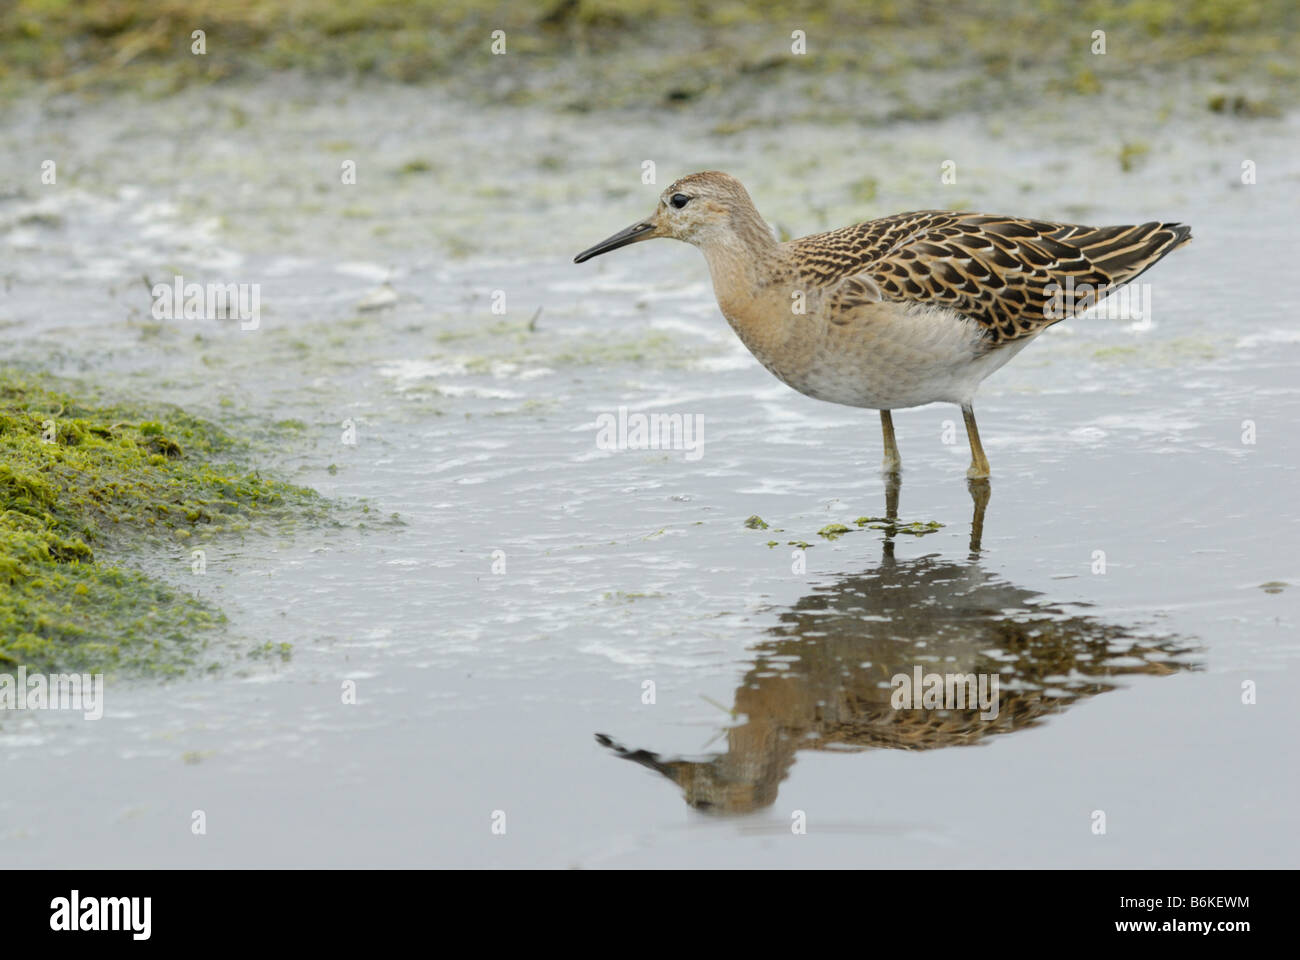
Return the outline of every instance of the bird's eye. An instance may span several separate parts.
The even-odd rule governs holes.
[[[691,198],[685,195],[679,193],[672,196],[671,201],[670,201],[674,207],[679,209],[684,207],[688,203]]]

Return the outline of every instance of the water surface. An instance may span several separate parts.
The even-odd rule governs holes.
[[[3,718],[0,760],[12,789],[0,797],[0,862],[8,866],[726,866],[1295,866],[1297,629],[1300,336],[1279,292],[1296,256],[1296,121],[1209,118],[1178,106],[1141,131],[1152,148],[1135,171],[1120,170],[1124,113],[1080,125],[1068,109],[879,127],[795,123],[720,137],[707,116],[559,115],[463,107],[420,88],[299,86],[185,93],[159,102],[11,104],[0,127],[1,361],[102,383],[136,398],[174,402],[253,434],[267,421],[303,420],[301,442],[267,454],[284,476],[347,501],[366,498],[382,522],[220,542],[197,578],[183,549],[129,561],[214,600],[231,616],[231,643],[293,643],[289,662],[249,662],[164,685],[114,680],[103,721],[49,713]],[[795,235],[904,209],[950,206],[1104,223],[1163,218],[1192,223],[1196,240],[1151,271],[1153,322],[1093,318],[1058,324],[985,384],[976,406],[994,474],[982,517],[963,476],[968,458],[957,409],[938,405],[894,414],[906,470],[894,510],[881,475],[877,415],[796,396],[750,359],[717,312],[701,256],[682,244],[644,244],[576,268],[571,255],[648,212],[661,186],[697,168],[725,168],[744,179],[766,216]],[[1003,673],[1007,683],[999,720],[895,714],[880,683],[917,662]],[[180,274],[191,280],[261,283],[263,320],[256,332],[225,321],[154,321],[147,284]],[[703,416],[703,453],[598,449],[597,419],[619,409]],[[885,516],[943,525],[922,537],[855,518]],[[58,185],[39,184],[44,158],[59,159]],[[957,160],[958,184],[940,184],[939,163]],[[643,160],[657,161],[659,185],[640,183]],[[1256,162],[1259,183],[1240,183],[1241,160]],[[192,811],[206,812],[208,835],[191,835]],[[357,184],[339,183],[345,160],[357,161]],[[834,522],[852,531],[832,541],[817,532]],[[1242,682],[1257,685],[1258,703],[1242,705]]]

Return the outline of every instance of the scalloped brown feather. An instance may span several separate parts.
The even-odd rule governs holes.
[[[1179,223],[1149,222],[1145,224],[1095,227],[975,213],[931,210],[899,214],[792,241],[790,245],[800,281],[830,289],[830,323],[867,302],[880,301],[924,303],[950,307],[979,323],[991,345],[1028,337],[1090,305],[1084,300],[1059,316],[1052,315],[1053,284],[1064,286],[1068,282],[1113,288],[1133,280],[1167,254],[1190,240],[1191,228]]]

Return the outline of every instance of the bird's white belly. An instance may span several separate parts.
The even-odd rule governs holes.
[[[774,374],[801,393],[829,402],[876,409],[897,409],[937,402],[968,403],[980,382],[1012,358],[1031,338],[1010,342],[989,351],[981,340],[979,325],[948,309],[913,305],[880,304],[877,315],[842,326],[822,323],[808,360],[795,366],[761,358]]]

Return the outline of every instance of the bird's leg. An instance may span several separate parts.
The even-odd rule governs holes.
[[[896,526],[901,482],[901,460],[898,450],[890,410],[880,409],[884,450],[884,459],[882,465],[884,475],[886,504],[885,517],[888,522],[884,532],[883,551],[883,559],[893,560],[894,554],[894,538],[897,532]]]
[[[895,537],[897,533],[897,524],[901,482],[899,473],[893,472],[885,474],[885,519],[889,522],[885,528],[882,546],[882,560],[892,561],[895,553]],[[882,415],[887,416],[887,411],[882,411]]]
[[[978,559],[980,553],[985,513],[990,496],[990,482],[986,479],[969,479],[968,488],[972,497],[973,507],[969,553],[972,560]]]
[[[896,441],[894,429],[890,410],[882,409],[880,413],[883,439],[884,455],[882,466],[882,471],[888,475],[897,475],[901,468],[901,460]]]
[[[968,404],[961,404],[962,410],[971,451],[972,460],[966,476],[971,479],[987,479],[990,473],[988,461],[982,448],[972,406]]]
[[[901,481],[898,473],[890,473],[885,476],[886,513],[884,518],[892,524],[898,520],[898,509]]]

